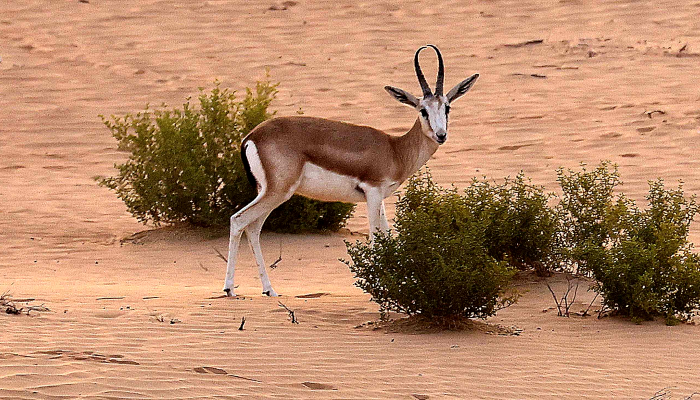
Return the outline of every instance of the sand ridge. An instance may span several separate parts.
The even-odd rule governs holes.
[[[344,232],[328,235],[263,235],[263,249],[270,262],[281,252],[283,260],[269,276],[282,299],[263,298],[251,253],[242,251],[237,277],[241,299],[219,299],[225,266],[212,249],[226,250],[227,240],[189,231],[160,231],[126,243],[121,240],[143,230],[112,192],[95,184],[93,177],[114,174],[113,164],[125,158],[97,116],[142,110],[147,103],[177,105],[217,80],[238,91],[264,76],[266,67],[281,86],[274,108],[282,115],[307,114],[374,126],[396,135],[410,128],[416,115],[388,97],[381,87],[388,84],[417,93],[418,87],[412,68],[413,51],[426,43],[438,44],[445,58],[447,88],[476,72],[482,75],[472,91],[453,106],[448,141],[428,163],[437,182],[464,187],[475,175],[498,179],[523,171],[537,183],[556,190],[556,169],[608,159],[619,164],[626,194],[641,202],[649,179],[663,178],[671,185],[683,179],[687,193],[700,193],[697,144],[699,129],[700,2],[692,1],[498,1],[494,2],[298,1],[294,2],[134,0],[116,2],[27,0],[0,3],[0,290],[51,311],[0,316],[0,399],[315,398],[323,399],[448,398],[512,399],[647,398],[668,387],[678,399],[700,390],[700,333],[694,325],[667,327],[658,321],[638,326],[619,318],[557,318],[548,289],[536,278],[521,281],[522,300],[486,322],[520,330],[519,335],[490,335],[478,330],[415,335],[354,328],[379,317],[377,307],[353,283],[351,272],[337,259],[347,257],[343,240],[355,241],[368,228],[362,204]],[[421,58],[430,83],[436,67],[428,56]],[[278,300],[294,312],[300,324],[292,324]],[[593,295],[585,293],[574,308],[585,308]],[[690,238],[698,243],[700,230],[694,226]],[[552,281],[558,291],[565,282],[559,277]],[[326,292],[322,297],[295,297]]]

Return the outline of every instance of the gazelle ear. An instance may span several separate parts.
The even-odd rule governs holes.
[[[385,86],[384,89],[393,97],[400,102],[408,105],[414,107],[414,108],[418,106],[419,102],[417,98],[411,94],[401,89],[390,86]]]
[[[457,99],[469,91],[479,76],[479,74],[475,74],[470,77],[464,80],[451,89],[446,96],[450,103]]]

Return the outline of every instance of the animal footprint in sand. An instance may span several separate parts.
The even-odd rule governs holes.
[[[212,374],[228,376],[235,378],[242,379],[259,383],[263,383],[259,380],[228,373],[226,370],[220,368],[214,367],[209,367],[205,366],[203,367],[197,367],[193,368],[194,372],[202,374],[212,373]]]
[[[108,363],[132,365],[140,365],[138,362],[131,360],[124,359],[124,356],[120,355],[108,355],[97,353],[90,351],[85,351],[81,352],[65,350],[48,350],[46,351],[40,351],[33,353],[39,355],[47,355],[51,359],[55,359],[66,358],[79,361],[90,361],[102,363]]]
[[[219,368],[213,367],[197,367],[193,369],[193,371],[199,373],[211,373],[221,375],[227,375],[228,373],[224,370]]]
[[[315,390],[338,390],[338,389],[331,385],[327,384],[312,382],[303,382],[302,385],[310,389]]]

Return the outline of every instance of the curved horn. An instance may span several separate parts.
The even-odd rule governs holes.
[[[414,59],[414,65],[417,77],[423,93],[423,97],[428,97],[433,95],[428,84],[423,74],[419,64],[419,53],[428,46],[422,46],[416,51]]]
[[[443,59],[439,50],[435,45],[427,45],[435,50],[439,63],[439,65],[436,83],[435,90],[435,96],[443,96],[444,71],[444,66]]]

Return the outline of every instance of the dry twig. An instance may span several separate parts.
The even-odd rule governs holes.
[[[566,276],[567,282],[567,288],[565,293],[558,299],[555,293],[550,284],[546,281],[547,286],[549,290],[553,297],[556,306],[558,310],[558,316],[570,317],[570,308],[574,303],[577,295],[579,284],[578,278],[577,277],[575,286],[572,282],[572,278],[567,274]],[[572,290],[573,288],[573,295],[570,301],[569,296]]]
[[[282,260],[281,252],[280,251],[280,255],[277,260],[272,263],[269,267],[271,269],[275,269]]]
[[[599,292],[596,292],[596,294],[585,311],[582,314],[584,317],[589,315],[588,312],[597,298],[598,298],[599,294]]]
[[[666,387],[656,392],[649,400],[671,400],[672,391],[673,387]],[[683,400],[691,400],[696,395],[700,395],[700,392],[694,392],[688,396],[683,398]]]
[[[670,388],[667,387],[660,390],[655,393],[649,400],[661,400],[666,399],[669,394],[670,396]]]
[[[228,259],[217,249],[213,247],[212,247],[219,257],[226,263],[228,263]]]
[[[298,320],[296,319],[295,312],[287,307],[287,306],[280,302],[278,302],[279,306],[284,308],[289,314],[290,319],[292,324],[299,324]]]
[[[269,267],[271,269],[275,269],[282,260],[282,246],[280,242],[279,256],[277,260],[272,263]]]
[[[558,310],[558,316],[562,316],[562,312],[560,303],[556,296],[555,292],[554,291],[548,281],[545,281],[548,288],[553,297],[555,304]]]
[[[50,309],[44,305],[44,303],[38,306],[29,306],[16,308],[18,307],[14,304],[17,302],[26,302],[33,301],[33,298],[10,300],[11,296],[7,290],[0,297],[0,307],[5,308],[5,312],[8,314],[15,315],[25,314],[29,316],[31,311],[44,312],[50,311]]]

